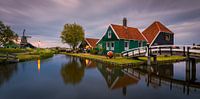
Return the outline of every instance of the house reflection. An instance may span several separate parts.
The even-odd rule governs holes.
[[[8,81],[13,75],[17,70],[17,64],[12,64],[2,65],[1,63],[0,68],[0,86]]]
[[[105,66],[102,65],[104,64],[98,64],[98,68],[97,66],[98,69],[101,73],[107,83],[108,88],[112,89],[113,90],[118,89],[122,89],[123,96],[124,94],[125,96],[127,94],[126,89],[127,91],[127,86],[132,85],[134,85],[138,83],[139,79],[139,77],[132,77],[126,74],[121,70],[123,69],[119,67],[107,66],[103,65]]]
[[[196,82],[196,64],[195,64],[190,61],[186,61],[185,71],[182,71],[184,75],[185,73],[185,79],[183,79],[175,78],[175,74],[174,65],[173,63],[164,64],[149,66],[140,66],[139,68],[129,67],[115,67],[98,63],[97,66],[98,70],[100,71],[106,82],[108,87],[109,88],[113,90],[118,89],[122,89],[123,96],[124,94],[125,96],[127,92],[126,92],[129,85],[134,85],[138,84],[141,77],[144,78],[145,83],[147,86],[148,87],[155,89],[162,88],[162,86],[168,86],[171,91],[174,89],[178,88],[183,90],[183,93],[189,94],[192,89],[194,90],[199,89],[200,89],[200,82]],[[178,90],[173,90],[176,91]]]
[[[62,77],[65,84],[70,84],[75,85],[81,82],[82,79],[84,75],[84,67],[81,63],[80,59],[75,57],[71,57],[69,62],[63,65],[60,72]]]
[[[96,62],[93,61],[88,59],[80,59],[81,64],[87,69],[97,68],[96,67]]]

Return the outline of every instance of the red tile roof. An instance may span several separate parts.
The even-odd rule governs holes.
[[[137,40],[145,40],[145,39],[137,28],[129,27],[118,25],[111,24],[111,26],[114,30],[116,34],[119,38],[120,39]]]
[[[150,25],[147,29],[145,29],[142,33],[145,37],[147,41],[147,42],[151,44],[156,37],[160,32],[170,33],[173,34],[173,32],[169,30],[169,29],[159,22],[157,21],[154,22],[154,23]]]
[[[119,77],[119,79],[117,79],[117,81],[113,83],[115,85],[111,85],[111,89],[116,89],[125,87],[129,85],[136,84],[138,83],[139,79],[137,78],[131,78],[131,77],[127,75],[123,75],[125,76]]]
[[[94,48],[95,47],[97,42],[98,42],[99,39],[89,38],[85,38],[85,40],[90,46]]]

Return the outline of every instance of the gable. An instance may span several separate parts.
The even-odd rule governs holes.
[[[143,36],[145,37],[147,42],[150,43],[151,46],[152,44],[161,32],[172,34],[175,34],[173,32],[169,30],[169,29],[159,22],[157,21],[156,21],[152,24],[146,29],[142,32]]]
[[[96,43],[98,43],[102,41],[109,41],[118,40],[118,37],[117,36],[111,27],[110,25],[108,28],[101,39]],[[108,37],[110,31],[111,35],[111,38]]]

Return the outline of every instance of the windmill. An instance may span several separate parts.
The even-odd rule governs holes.
[[[27,38],[31,38],[31,36],[25,36],[25,28],[23,31],[23,36],[22,34],[20,45],[24,46],[28,44]]]
[[[27,38],[31,38],[31,36],[25,36],[25,28],[23,31],[23,35],[21,37],[20,47],[23,48],[28,48],[26,47],[31,48],[35,48],[35,46],[34,46],[27,41]]]

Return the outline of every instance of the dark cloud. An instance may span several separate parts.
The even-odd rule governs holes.
[[[67,23],[73,23],[75,22],[80,24],[84,27],[87,37],[93,37],[100,38],[107,28],[109,24],[113,23],[116,24],[121,24],[123,16],[128,18],[128,25],[139,28],[141,32],[144,29],[156,20],[160,21],[164,24],[168,26],[171,30],[175,32],[176,38],[176,43],[191,43],[195,42],[200,43],[199,39],[197,38],[199,35],[198,31],[200,31],[200,0],[0,0],[0,19],[10,26],[17,32],[21,35],[24,28],[27,29],[27,33],[33,37],[30,41],[34,43],[39,40],[43,41],[48,46],[62,45],[59,38],[60,33],[63,29],[63,25]]]

